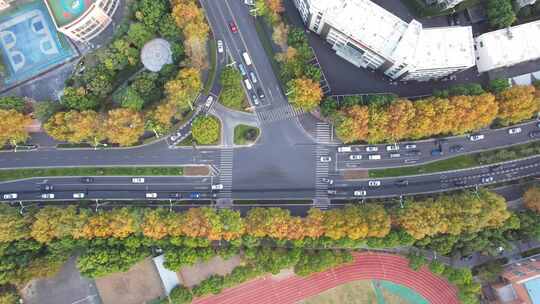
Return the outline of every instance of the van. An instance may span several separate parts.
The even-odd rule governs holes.
[[[371,154],[373,155],[369,155],[368,158],[370,160],[379,160],[381,159],[381,155],[375,154]]]
[[[352,148],[349,146],[345,146],[341,147],[338,147],[338,152],[352,152]]]
[[[244,82],[247,90],[252,90],[252,86],[250,81],[248,80],[250,79],[244,79]]]
[[[401,157],[400,153],[391,153],[390,156],[390,158],[397,158]]]
[[[253,63],[252,62],[251,59],[248,53],[247,52],[243,52],[242,54],[244,61],[248,67],[249,66]]]

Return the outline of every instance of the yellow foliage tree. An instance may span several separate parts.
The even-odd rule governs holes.
[[[540,110],[540,99],[535,97],[535,88],[532,86],[513,86],[497,95],[497,100],[499,107],[498,118],[500,118],[502,123],[507,125],[519,122],[530,118]]]
[[[535,187],[531,187],[524,193],[523,198],[524,203],[525,207],[529,209],[538,213],[540,213],[540,187],[538,186],[533,186]]]
[[[318,106],[323,96],[323,93],[319,83],[314,81],[309,78],[304,77],[291,80],[288,84],[288,89],[290,92],[289,99],[292,105],[296,108],[300,108],[305,110],[310,111]]]
[[[109,111],[107,119],[105,123],[105,134],[110,142],[119,144],[121,146],[128,146],[137,142],[144,132],[144,123],[141,114],[130,109],[121,108]]]
[[[27,128],[31,123],[32,121],[30,117],[14,110],[6,110],[0,109],[0,147],[8,143],[12,145],[16,145],[18,143],[25,142],[29,136]]]

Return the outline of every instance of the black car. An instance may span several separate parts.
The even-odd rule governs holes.
[[[449,148],[449,150],[451,153],[455,153],[460,152],[464,150],[464,147],[460,145],[454,145]]]
[[[502,169],[502,165],[495,165],[490,167],[489,168],[489,169],[491,172],[496,171]]]
[[[466,185],[466,181],[464,180],[458,180],[454,182],[454,185],[458,187],[461,187]]]
[[[42,184],[44,185],[41,185],[41,191],[53,191],[54,189],[53,185],[46,184]]]
[[[169,196],[169,198],[173,198],[178,199],[182,197],[181,194],[182,193],[170,193]]]
[[[80,180],[81,183],[92,183],[94,182],[94,178],[90,177],[82,177]]]
[[[409,183],[408,180],[398,180],[400,181],[396,181],[395,184],[395,185],[399,187],[403,187],[408,186]]]
[[[263,92],[262,88],[258,87],[257,90],[256,89],[258,95],[260,99],[264,99],[265,97],[264,90]]]
[[[536,138],[540,137],[540,131],[533,131],[529,133],[529,137],[532,138]]]

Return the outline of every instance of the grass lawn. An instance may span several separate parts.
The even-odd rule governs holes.
[[[369,280],[363,280],[361,281],[355,281],[341,285],[314,296],[299,302],[302,304],[377,304],[377,298],[374,290]]]
[[[203,90],[206,95],[208,94],[212,87],[216,77],[217,55],[217,48],[216,41],[212,39],[209,42],[210,69],[209,72],[208,77],[204,85],[204,89]]]
[[[412,175],[445,171],[461,169],[507,161],[518,159],[540,154],[540,141],[531,143],[500,149],[460,156],[423,165],[373,170],[369,170],[369,178],[391,177]]]
[[[12,169],[0,170],[0,181],[6,181],[26,178],[37,177],[62,176],[143,176],[180,176],[184,174],[182,167],[77,167],[71,168],[49,168],[27,169]]]
[[[241,124],[235,127],[234,132],[234,144],[241,145],[245,145],[250,144],[256,141],[260,134],[260,130],[259,128]],[[246,138],[246,134],[251,131],[252,130],[256,131],[256,136],[254,140],[250,141]]]

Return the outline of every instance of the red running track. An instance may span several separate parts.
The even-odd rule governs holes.
[[[433,274],[424,267],[419,271],[415,271],[409,268],[408,260],[398,255],[365,252],[354,254],[354,262],[350,264],[312,275],[306,278],[294,276],[283,279],[276,279],[269,275],[255,280],[250,281],[235,287],[224,290],[221,294],[197,299],[192,303],[201,304],[249,304],[253,303],[262,304],[292,304],[342,284],[358,280],[385,280],[411,288],[422,296],[432,304],[459,304],[457,296],[457,289],[445,280]]]

